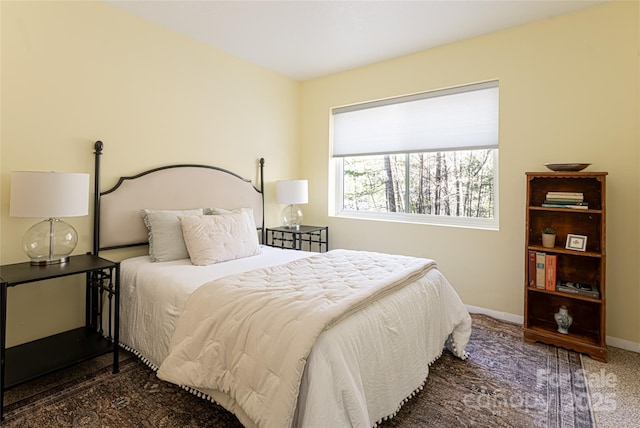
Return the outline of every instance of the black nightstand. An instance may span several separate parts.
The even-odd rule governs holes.
[[[323,252],[328,251],[328,245],[329,241],[328,234],[328,226],[315,226],[301,225],[299,229],[295,229],[284,227],[266,228],[266,244],[273,247],[312,251]]]
[[[113,352],[113,373],[118,373],[119,290],[118,281],[120,264],[92,255],[71,256],[67,263],[42,266],[33,266],[29,262],[0,266],[0,357],[1,361],[0,374],[0,420],[3,416],[4,390],[41,376],[106,353]],[[24,284],[78,274],[86,274],[86,319],[85,326],[6,349],[7,288]],[[109,325],[102,328],[102,310],[109,310]]]

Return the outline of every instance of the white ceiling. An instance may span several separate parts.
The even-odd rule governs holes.
[[[115,6],[264,67],[301,81],[310,79],[405,55],[433,47],[572,12],[608,1],[584,0],[391,0],[317,1],[309,0],[287,1],[231,1],[151,0],[133,1],[107,0]]]

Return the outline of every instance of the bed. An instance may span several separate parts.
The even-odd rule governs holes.
[[[471,319],[460,299],[433,260],[397,255],[336,249],[320,254],[264,246],[264,159],[257,161],[258,186],[227,170],[205,165],[172,165],[121,178],[113,188],[100,191],[100,161],[104,144],[95,142],[95,188],[94,253],[138,245],[149,245],[149,254],[123,260],[120,265],[120,343],[158,372],[158,376],[219,404],[237,416],[242,425],[266,427],[302,426],[307,427],[373,426],[393,416],[405,402],[421,389],[428,375],[430,366],[445,349],[462,359],[467,358],[464,349],[471,332]]]

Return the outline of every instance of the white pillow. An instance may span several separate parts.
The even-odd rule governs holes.
[[[178,218],[182,227],[182,231],[192,264],[202,266],[251,256],[261,253],[254,219],[246,209],[235,213],[220,215],[186,216],[179,216]]]
[[[206,208],[206,206],[203,210],[203,214],[206,215],[220,215],[229,214],[240,211],[241,210],[229,210],[221,208]]]
[[[141,214],[149,232],[149,255],[152,262],[159,262],[190,258],[185,244],[178,216],[181,215],[192,215],[197,216],[203,214],[203,209],[184,210],[155,210],[145,209],[141,210]]]
[[[247,211],[248,214],[255,220],[253,213],[253,208],[248,207],[229,210],[221,208],[209,208],[205,207],[203,210],[203,215],[222,215],[236,213],[243,211]]]

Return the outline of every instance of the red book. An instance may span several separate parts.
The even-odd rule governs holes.
[[[528,286],[533,287],[537,286],[536,285],[536,252],[530,250],[528,253]]]
[[[557,255],[552,255],[548,254],[546,255],[545,266],[546,273],[545,275],[546,279],[545,284],[545,288],[548,290],[555,291],[556,287],[557,265]]]

